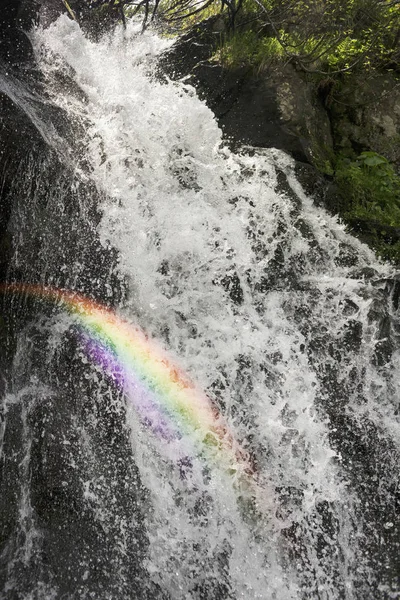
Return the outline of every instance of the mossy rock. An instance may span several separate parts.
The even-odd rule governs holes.
[[[335,90],[334,99],[330,106],[330,113],[333,135],[336,149],[340,151],[346,150],[352,150],[358,153],[364,150],[372,150],[383,155],[400,171],[400,90],[396,76],[390,73],[376,73],[367,77],[357,74],[345,78]]]
[[[290,64],[278,72],[274,72],[271,79],[275,83],[278,104],[283,125],[294,135],[301,139],[305,152],[307,160],[321,172],[329,175],[333,175],[333,162],[334,158],[333,139],[331,133],[331,127],[328,114],[318,97],[315,81],[309,81]]]

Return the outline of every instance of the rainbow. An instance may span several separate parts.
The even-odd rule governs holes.
[[[203,393],[169,360],[161,347],[151,340],[139,329],[120,317],[112,310],[76,292],[33,284],[11,283],[0,285],[0,293],[19,294],[37,298],[50,302],[72,315],[80,333],[80,342],[90,360],[103,370],[126,395],[134,405],[142,423],[155,435],[167,442],[178,440],[185,436],[189,437],[196,452],[203,459],[216,463],[241,484],[245,481],[247,489],[255,487],[254,471],[248,453],[239,445],[223,417],[207,396]]]

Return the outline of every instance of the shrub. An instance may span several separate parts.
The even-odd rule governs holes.
[[[347,194],[349,198],[349,210],[347,216],[375,219],[390,226],[400,227],[400,178],[396,173],[392,165],[382,156],[374,152],[363,152],[354,160],[346,158],[340,158],[336,167],[336,180],[343,193]]]
[[[383,258],[400,263],[400,245],[397,232],[390,233],[390,228],[400,228],[400,178],[396,173],[392,165],[382,156],[374,152],[363,152],[355,159],[340,157],[336,165],[335,178],[342,195],[346,200],[347,207],[341,216],[353,226],[358,222],[360,230],[364,233],[367,240]]]

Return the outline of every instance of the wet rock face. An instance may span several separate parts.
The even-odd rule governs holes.
[[[35,145],[41,144],[40,135],[25,114],[13,101],[5,91],[8,84],[7,78],[16,74],[22,65],[26,67],[33,62],[32,47],[25,32],[29,29],[37,16],[39,5],[35,0],[2,0],[0,7],[0,162],[1,182],[0,205],[0,282],[5,280],[12,253],[12,241],[8,226],[12,208],[12,198],[10,192],[10,187],[17,176],[20,162],[30,151],[35,152]]]
[[[33,155],[40,156],[45,150],[45,146],[38,132],[32,124],[26,114],[4,93],[0,93],[0,219],[0,283],[7,281],[12,275],[11,263],[16,250],[16,238],[11,229],[11,220],[18,212],[18,206],[27,201],[16,186],[22,174],[24,161],[29,160],[28,157]],[[0,383],[0,393],[2,398],[7,387],[5,383],[9,376],[9,371],[13,358],[15,342],[11,333],[12,328],[9,309],[3,296],[0,296]]]
[[[217,65],[204,64],[198,66],[195,70],[195,76],[200,95],[206,98],[207,102],[214,113],[225,135],[239,143],[262,147],[275,147],[286,151],[298,160],[306,161],[310,159],[306,138],[297,131],[293,123],[293,112],[284,109],[288,104],[279,101],[277,82],[272,79],[255,77],[246,68],[228,71]]]
[[[0,56],[2,60],[11,65],[18,66],[32,58],[32,52],[31,45],[25,32],[30,29],[32,22],[36,19],[39,3],[34,0],[2,0],[0,14]]]
[[[17,596],[28,594],[50,597],[64,597],[82,599],[94,596],[116,599],[136,596],[129,593],[136,589],[138,598],[147,598],[146,579],[142,564],[147,546],[143,522],[146,494],[141,485],[137,469],[131,454],[129,433],[125,423],[123,401],[112,385],[91,366],[83,362],[72,331],[67,333],[53,364],[48,357],[47,338],[33,325],[29,327],[29,336],[43,344],[30,356],[24,354],[24,364],[16,367],[22,370],[28,362],[30,384],[19,392],[19,402],[10,407],[5,415],[4,452],[0,467],[0,478],[5,497],[1,497],[0,540],[2,552],[0,562],[0,589],[8,589]],[[107,392],[107,403],[100,392]]]
[[[56,19],[62,13],[67,11],[62,0],[1,0],[0,5],[0,60],[12,67],[17,68],[33,61],[34,59],[30,42],[26,32],[30,30],[33,24],[38,23],[47,26]]]
[[[3,250],[0,255],[0,280],[4,281],[12,252],[12,242],[8,226],[13,204],[12,197],[10,190],[18,174],[19,166],[24,157],[37,146],[37,152],[42,144],[40,137],[30,121],[5,93],[0,93],[0,159],[1,177],[0,210],[0,246]],[[29,140],[31,147],[29,150],[27,143],[22,140]]]
[[[147,546],[143,520],[147,498],[142,486],[132,452],[123,399],[113,385],[86,361],[77,336],[72,329],[54,339],[53,330],[57,330],[58,317],[49,306],[25,297],[7,295],[1,299],[3,327],[1,333],[4,342],[1,355],[3,388],[0,403],[0,443],[2,447],[0,462],[0,590],[9,589],[9,599],[32,593],[38,597],[71,598],[106,597],[117,600],[128,595],[128,590],[137,590],[137,598],[147,598],[146,577],[143,571],[143,561]],[[80,288],[82,292],[112,304],[121,298],[122,283],[116,274],[116,256],[111,249],[105,249],[95,237],[96,211],[92,212],[92,228],[79,212],[79,202],[87,204],[90,190],[73,192],[66,190],[62,172],[52,171],[46,156],[27,159],[19,173],[21,181],[9,189],[10,222],[12,250],[6,277],[13,280],[49,283],[56,276],[59,287]],[[33,170],[34,163],[40,173],[47,173],[56,178],[52,185]],[[33,177],[33,185],[23,186],[23,171],[28,179]],[[58,197],[64,204],[57,204],[56,187],[66,192]],[[55,228],[47,226],[53,217]]]
[[[90,597],[118,599],[129,596],[144,599],[161,597],[161,591],[148,587],[143,565],[147,545],[144,518],[147,496],[142,486],[132,452],[123,399],[112,383],[86,363],[75,332],[68,330],[54,341],[59,316],[49,306],[22,296],[0,296],[0,548],[0,591],[8,590],[3,598],[41,597],[85,599]],[[42,128],[57,131],[66,148],[73,137],[73,126],[61,111],[42,101],[40,76],[31,67],[30,46],[10,43],[23,21],[21,9],[36,3],[10,2],[5,7],[1,26],[8,31],[1,44],[0,55],[5,65],[0,72],[0,282],[14,281],[35,283],[76,290],[111,307],[122,301],[125,283],[118,274],[118,255],[114,249],[101,243],[95,228],[101,216],[99,209],[100,198],[95,188],[79,178],[62,161],[62,154],[47,145]],[[29,92],[36,98],[32,106],[18,100]],[[41,125],[37,128],[30,112],[39,108]],[[126,548],[116,541],[125,539]]]

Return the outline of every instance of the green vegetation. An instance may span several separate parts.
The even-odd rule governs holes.
[[[336,170],[336,179],[340,187],[350,195],[352,201],[351,210],[352,215],[362,217],[376,219],[390,226],[400,226],[400,178],[395,172],[393,167],[384,157],[372,152],[364,152],[354,160],[343,158],[339,159]]]
[[[337,162],[335,174],[335,178],[341,193],[346,200],[346,208],[342,215],[345,221],[351,224],[360,223],[370,242],[382,257],[400,263],[400,242],[393,243],[390,232],[391,228],[400,228],[400,178],[396,173],[392,165],[382,156],[373,152],[362,152],[355,160],[340,156]]]
[[[218,56],[228,67],[245,63],[260,68],[278,60],[292,63],[305,72],[318,73],[325,76],[376,69],[397,69],[400,56],[399,46],[400,36],[400,2],[388,0],[245,0],[235,14],[234,22],[230,21],[228,31],[222,42]]]

